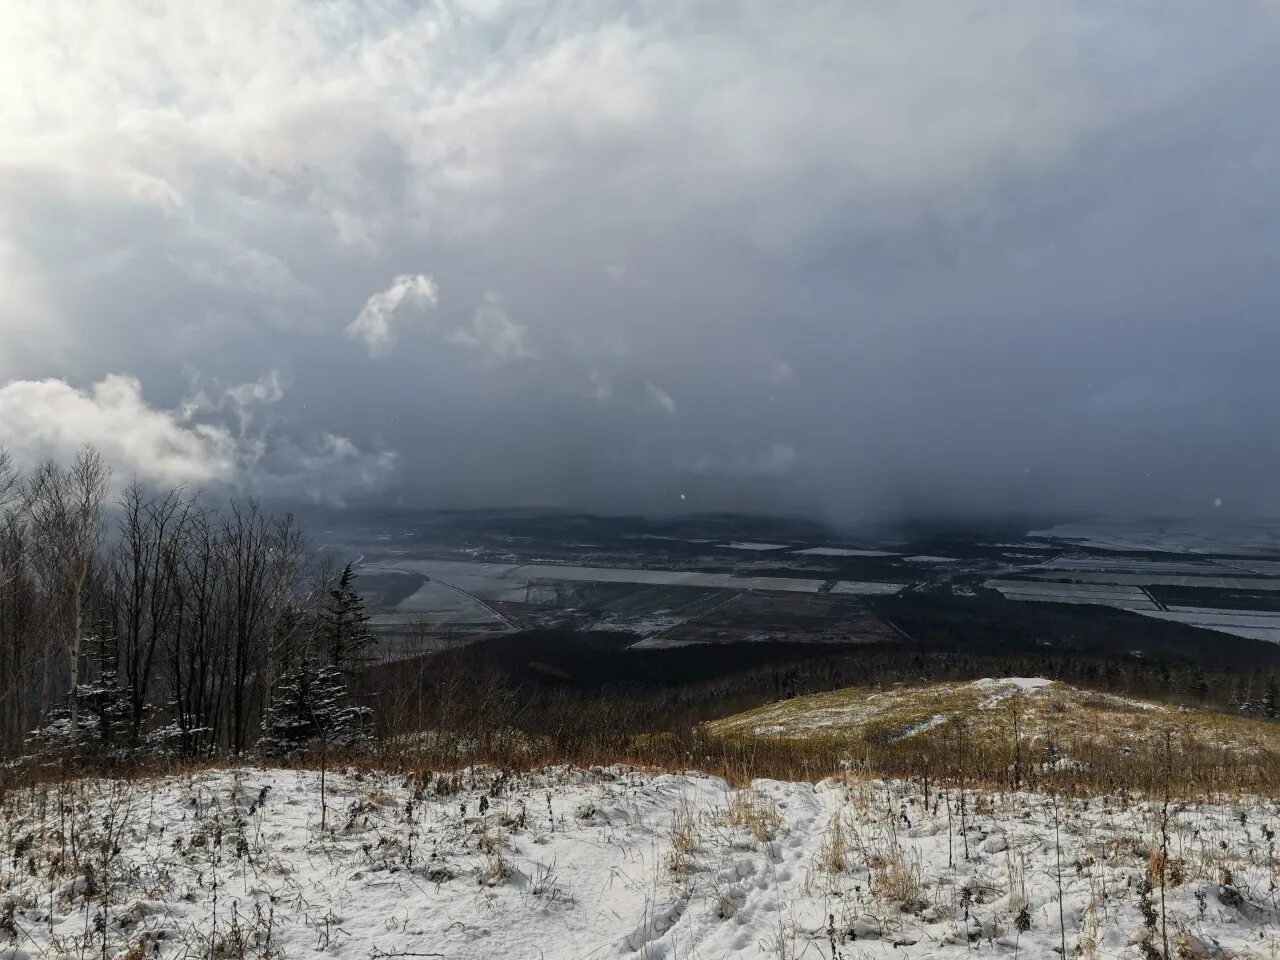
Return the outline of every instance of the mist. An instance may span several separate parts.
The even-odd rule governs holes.
[[[557,506],[594,511],[807,513],[842,522],[998,512],[1257,517],[1280,514],[1280,376],[1280,130],[1271,119],[1280,93],[1280,9],[1271,4],[843,4],[527,3],[258,3],[85,8],[47,4],[0,16],[0,445],[25,462],[97,444],[119,476],[334,504],[422,507]]]

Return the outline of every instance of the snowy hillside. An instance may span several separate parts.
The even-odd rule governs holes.
[[[510,778],[486,771],[408,779],[387,774],[327,776],[309,772],[243,769],[151,782],[84,781],[9,793],[0,814],[0,957],[290,957],[599,958],[870,958],[1051,957],[1064,941],[1071,956],[1142,957],[1147,945],[1180,957],[1268,958],[1280,955],[1276,804],[1255,802],[1173,808],[1169,817],[1166,860],[1161,857],[1160,805],[1105,798],[1059,803],[1038,795],[929,794],[895,781],[828,780],[818,784],[762,781],[743,791],[706,776],[563,770]]]

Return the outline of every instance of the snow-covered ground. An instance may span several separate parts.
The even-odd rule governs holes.
[[[1053,957],[1064,937],[1070,956],[1141,957],[1143,939],[1180,957],[1280,957],[1275,835],[1280,823],[1274,802],[1174,808],[1168,832],[1168,885],[1160,896],[1160,805],[1107,798],[1060,802],[1057,829],[1052,799],[1030,794],[968,795],[962,815],[958,796],[885,781],[759,782],[744,791],[703,775],[660,775],[616,769],[502,777],[490,771],[412,780],[387,774],[328,775],[323,818],[318,773],[243,768],[146,783],[84,782],[8,794],[0,819],[0,958],[59,957],[280,957],[604,958],[870,958]]]

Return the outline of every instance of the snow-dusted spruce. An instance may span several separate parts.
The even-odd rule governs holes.
[[[262,958],[435,956],[451,958],[813,958],[1052,958],[1065,949],[1070,957],[1143,958],[1169,957],[1280,957],[1276,802],[1264,799],[1172,806],[1106,797],[1079,800],[1024,793],[966,795],[968,858],[959,831],[960,795],[895,781],[834,779],[815,784],[759,781],[743,791],[702,775],[661,775],[614,768],[592,771],[560,769],[515,776],[484,769],[416,777],[328,774],[328,815],[323,828],[318,774],[303,771],[231,770],[152,782],[85,780],[13,792],[0,807],[0,956],[20,960],[61,956]]]
[[[115,763],[127,761],[143,746],[131,721],[134,713],[128,692],[121,684],[118,672],[118,644],[110,624],[101,623],[97,631],[83,640],[82,645],[95,668],[93,681],[78,685],[63,705],[54,709],[46,723],[32,732],[27,739],[27,746],[33,759],[47,763],[85,759]]]
[[[369,736],[372,726],[372,711],[369,707],[352,704],[348,695],[348,680],[369,658],[369,649],[376,643],[362,599],[354,588],[354,572],[348,563],[313,622],[297,610],[286,611],[277,629],[277,648],[282,670],[263,718],[263,734],[258,746],[269,754],[284,755],[296,753],[318,743],[323,747],[352,744]]]
[[[355,573],[349,562],[344,568],[336,584],[329,592],[328,601],[320,611],[316,647],[331,667],[349,676],[373,659],[370,652],[377,640],[369,625],[369,617],[362,598],[355,588]]]

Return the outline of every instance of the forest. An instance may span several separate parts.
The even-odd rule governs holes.
[[[369,710],[350,704],[346,683],[364,664],[373,641],[350,569],[339,570],[311,551],[292,515],[271,513],[254,500],[230,500],[215,507],[181,487],[156,490],[136,481],[116,485],[100,453],[86,446],[66,465],[50,460],[23,471],[0,450],[0,757],[25,754],[123,759],[152,754],[199,758],[254,749],[284,752],[319,736],[337,743],[368,733]]]

